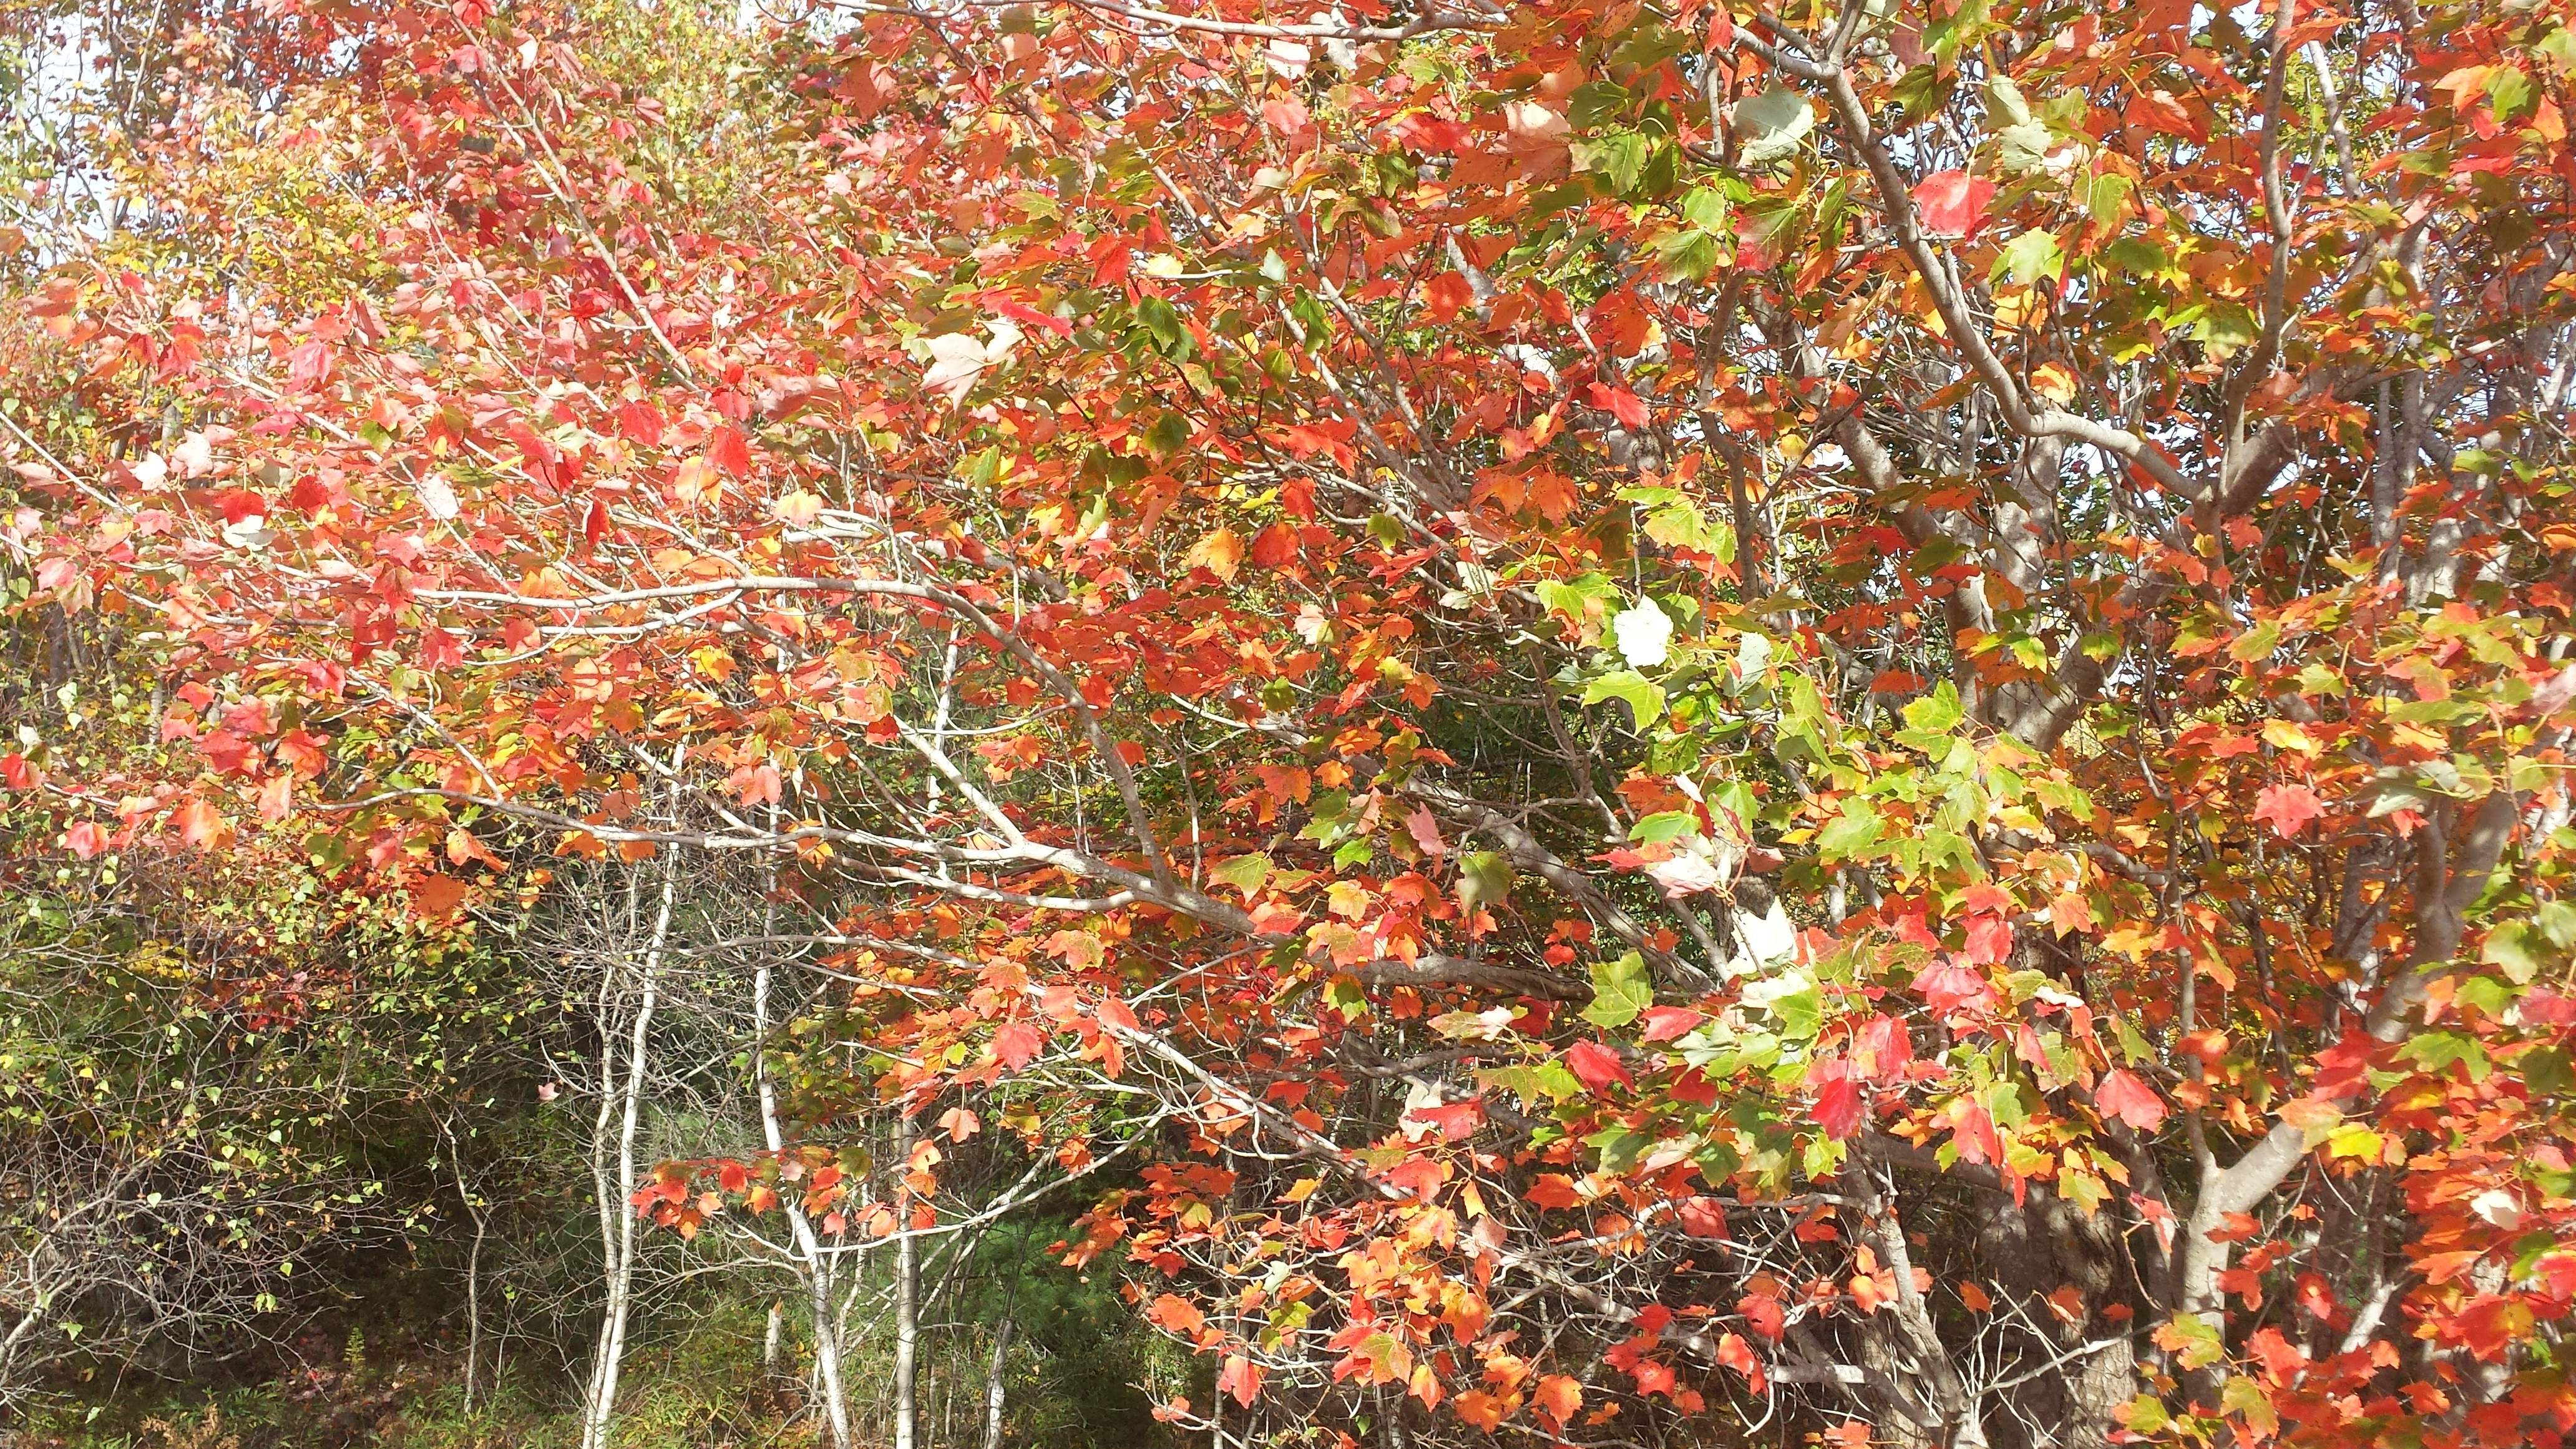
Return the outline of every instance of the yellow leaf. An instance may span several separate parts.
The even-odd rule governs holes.
[[[2326,1150],[2329,1159],[2349,1159],[2367,1163],[2375,1161],[2380,1157],[2383,1144],[2382,1136],[2370,1127],[2357,1123],[2350,1123],[2335,1128],[2327,1135]]]
[[[2262,738],[2276,748],[2311,756],[2317,755],[2323,746],[2308,736],[2302,726],[2295,722],[2281,719],[2272,719],[2265,722],[2261,730]]]
[[[1231,582],[1239,569],[1245,549],[1242,539],[1229,528],[1220,527],[1200,540],[1189,552],[1184,561],[1188,568],[1206,567],[1223,581]]]
[[[684,503],[694,504],[702,502],[720,490],[721,483],[713,464],[703,457],[692,457],[681,462],[673,471],[671,483],[674,494]]]

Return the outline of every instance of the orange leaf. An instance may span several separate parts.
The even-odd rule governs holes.
[[[1194,1336],[1205,1323],[1204,1314],[1197,1306],[1174,1294],[1162,1294],[1145,1310],[1148,1321],[1171,1332],[1184,1336]]]
[[[1453,1412],[1464,1422],[1490,1434],[1499,1427],[1506,1414],[1506,1404],[1501,1398],[1480,1389],[1460,1394],[1452,1404]]]
[[[1184,565],[1190,568],[1206,568],[1222,581],[1231,582],[1239,568],[1245,553],[1244,541],[1229,528],[1220,527],[1199,540],[1185,556]]]
[[[173,822],[183,842],[192,847],[203,848],[219,848],[229,833],[221,816],[211,804],[199,799],[191,799],[176,812]]]

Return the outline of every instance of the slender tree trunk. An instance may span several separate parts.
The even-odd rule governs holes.
[[[1014,1329],[1013,1320],[1006,1315],[999,1324],[989,1358],[985,1395],[984,1449],[1003,1449],[1007,1353]]]
[[[830,1262],[800,1204],[791,1196],[783,1202],[799,1257],[813,1321],[817,1376],[834,1449],[849,1449],[852,1432],[842,1365],[841,1343],[831,1301],[833,1283]],[[761,1113],[765,1137],[774,1152],[783,1140],[776,1111],[774,1087],[767,1075],[761,1056],[756,1056]],[[768,970],[762,967],[754,995],[765,1002]]]
[[[852,1427],[842,1371],[841,1341],[831,1306],[832,1265],[798,1199],[791,1193],[783,1201],[804,1278],[813,1323],[817,1376],[834,1449],[851,1449]],[[774,1083],[767,1069],[768,1004],[773,974],[772,957],[765,946],[755,971],[753,991],[753,1062],[756,1094],[765,1143],[773,1154],[783,1151],[784,1137],[777,1109]],[[774,906],[764,909],[765,935],[774,934]],[[777,886],[774,866],[769,880],[773,897]],[[772,1334],[776,1332],[778,1308],[772,1307]],[[771,805],[771,825],[775,830],[777,809]]]
[[[609,1155],[618,1098],[617,1015],[622,997],[624,964],[622,956],[611,960],[602,971],[595,1015],[600,1030],[597,1101],[590,1138],[590,1163],[602,1257],[603,1302],[614,1293],[618,1253],[618,1215],[624,1207]],[[592,1449],[595,1437],[593,1423],[610,1338],[604,1330],[595,1340],[591,1365],[585,1380],[580,1441],[581,1449]],[[627,880],[624,930],[636,928],[641,878],[630,873]]]
[[[916,1372],[919,1332],[919,1265],[916,1241],[911,1231],[912,1195],[908,1184],[899,1177],[895,1197],[896,1219],[896,1337],[894,1371],[894,1449],[918,1449],[916,1431]],[[897,1172],[908,1175],[914,1137],[912,1122],[897,1109]]]
[[[604,1299],[615,1278],[618,1242],[618,1219],[626,1204],[614,1178],[609,1152],[618,1099],[617,1017],[624,987],[624,958],[616,955],[602,968],[594,1015],[600,1034],[596,1108],[590,1136],[590,1161],[598,1231],[602,1253],[602,1279]],[[584,1386],[581,1447],[591,1449],[593,1439],[591,1422],[609,1339],[604,1332],[595,1341],[592,1361]],[[623,930],[630,935],[639,925],[640,874],[627,874]]]
[[[471,1417],[478,1398],[478,1372],[481,1356],[480,1259],[488,1233],[488,1220],[464,1174],[457,1138],[442,1119],[440,1128],[447,1141],[452,1171],[462,1203],[474,1230],[469,1252],[466,1289],[467,1293],[468,1339],[463,1387],[464,1411]]]
[[[582,1436],[583,1449],[606,1449],[631,1314],[638,1217],[624,1202],[624,1193],[636,1176],[636,1149],[649,1056],[649,1031],[658,1000],[659,970],[667,941],[678,878],[676,859],[666,853],[661,891],[641,973],[641,996],[630,1031],[617,1151],[617,1173],[611,1195],[617,1209],[602,1330]]]
[[[1910,1408],[1928,1410],[1939,1426],[1939,1441],[1949,1449],[1983,1449],[1990,1443],[1977,1397],[1940,1339],[1926,1302],[1914,1282],[1912,1258],[1891,1188],[1883,1191],[1870,1167],[1856,1163],[1847,1167],[1840,1177],[1857,1241],[1869,1243],[1894,1281],[1894,1300],[1881,1310],[1890,1345],[1910,1360],[1914,1404],[1889,1404],[1899,1414]]]

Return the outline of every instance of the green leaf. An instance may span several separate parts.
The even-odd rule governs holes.
[[[1730,815],[1743,826],[1750,827],[1757,818],[1759,804],[1749,784],[1739,779],[1728,779],[1708,788],[1707,803],[1713,812],[1722,816]]]
[[[2033,230],[2018,235],[2000,251],[1990,277],[2008,277],[2013,283],[2027,285],[2043,277],[2057,279],[2063,276],[2064,261],[2060,243],[2053,231]]]
[[[1663,689],[1632,670],[1620,670],[1589,681],[1582,697],[1582,704],[1589,706],[1614,699],[1627,703],[1631,711],[1635,729],[1641,732],[1653,725],[1664,714],[1666,699]]]
[[[2561,899],[2550,901],[2540,906],[2534,915],[2534,925],[2555,945],[2561,948],[2576,947],[2576,902]]]
[[[2564,1096],[2576,1085],[2576,1067],[2572,1067],[2566,1051],[2558,1047],[2545,1047],[2525,1052],[2516,1058],[2515,1065],[2528,1091],[2536,1098]]]
[[[1565,118],[1573,128],[1586,131],[1594,130],[1618,119],[1627,112],[1631,99],[1628,92],[1614,81],[1594,80],[1576,88],[1569,100]]]
[[[1189,441],[1191,427],[1187,418],[1178,412],[1165,412],[1159,416],[1144,434],[1143,441],[1149,453],[1158,458],[1168,458],[1178,453]]]
[[[2268,657],[2278,646],[2282,631],[2278,620],[2265,620],[2240,635],[2226,650],[2228,658],[2237,663],[2252,663]]]
[[[1511,1092],[1525,1108],[1536,1108],[1547,1102],[1573,1100],[1586,1094],[1581,1082],[1559,1061],[1551,1059],[1533,1067],[1517,1065],[1491,1069],[1476,1074],[1481,1085]]]
[[[1742,1165],[1742,1159],[1730,1143],[1720,1139],[1712,1138],[1701,1143],[1692,1156],[1702,1179],[1713,1186],[1723,1186]]]
[[[1828,862],[1858,858],[1867,853],[1879,838],[1881,822],[1873,807],[1865,798],[1854,796],[1843,800],[1837,817],[1819,832],[1817,844],[1820,855]]]
[[[2161,274],[2168,268],[2168,257],[2163,249],[2144,239],[2131,237],[2115,241],[2100,251],[2100,256],[2119,269],[2141,277],[2153,277]]]
[[[2488,1055],[2477,1041],[2459,1033],[2437,1031],[2420,1033],[2401,1046],[2395,1054],[2398,1058],[2413,1061],[2427,1073],[2437,1073],[2454,1064],[2462,1065],[2472,1082],[2483,1081],[2491,1065]]]
[[[2530,983],[2547,963],[2552,954],[2548,940],[2535,924],[2517,921],[2500,924],[2489,932],[2481,949],[2481,960],[2499,968],[2507,978],[2518,985]]]
[[[1581,624],[1589,623],[1594,613],[1592,603],[1605,603],[1616,595],[1617,589],[1600,574],[1587,574],[1571,580],[1542,580],[1533,588],[1542,606]]]
[[[2576,71],[2576,33],[2563,24],[2554,29],[2532,48],[2535,52],[2550,59],[2562,73]]]
[[[1946,735],[1965,718],[1964,708],[1953,682],[1946,680],[1939,683],[1932,694],[1909,702],[1901,712],[1909,729],[1932,735]]]
[[[1259,890],[1268,879],[1272,870],[1272,861],[1266,854],[1255,853],[1235,857],[1220,863],[1209,871],[1210,878],[1218,883],[1230,886],[1248,898]]]
[[[2115,1031],[2125,1060],[2133,1065],[2150,1061],[2154,1055],[2153,1048],[2127,1015],[2122,1014],[2115,1017]]]
[[[1616,132],[1594,140],[1576,142],[1572,149],[1577,169],[1602,177],[1612,195],[1626,195],[1635,189],[1647,162],[1649,143],[1643,135],[1633,132]]]
[[[1999,130],[2033,120],[2032,112],[2017,85],[2007,76],[1997,75],[1987,82],[1984,94],[1988,124]]]
[[[1923,47],[1939,59],[1948,60],[1964,49],[1972,47],[1980,36],[1991,27],[1990,0],[1967,0],[1948,16],[1932,20],[1923,30]]]
[[[2279,1426],[2279,1418],[2269,1393],[2253,1378],[2232,1374],[2226,1381],[2221,1394],[2221,1408],[2242,1417],[2250,1427],[2261,1430],[2261,1437],[2269,1437]]]
[[[2508,123],[2532,98],[2534,90],[2530,77],[2516,66],[2498,66],[2489,79],[2487,93],[2492,115],[2499,123]]]
[[[2176,1354],[2177,1360],[2185,1369],[2199,1369],[2218,1362],[2225,1354],[2224,1344],[2215,1325],[2200,1314],[2179,1314],[2156,1333],[2157,1342]]]
[[[1811,1041],[1822,1027],[1823,1007],[1820,989],[1810,985],[1802,990],[1774,999],[1768,1008],[1781,1024],[1781,1035],[1789,1041]]]
[[[1355,1020],[1366,1017],[1371,1010],[1365,990],[1358,981],[1348,976],[1337,976],[1328,984],[1324,994],[1327,1005],[1343,1016]]]
[[[1760,168],[1795,155],[1814,126],[1812,107],[1806,96],[1795,90],[1775,84],[1756,96],[1737,103],[1732,112],[1732,124],[1740,144],[1739,163],[1747,168]]]
[[[1714,187],[1704,185],[1693,188],[1683,196],[1681,207],[1682,215],[1690,224],[1712,234],[1722,234],[1726,228],[1728,204],[1723,192]]]
[[[2406,701],[2386,708],[2385,714],[2390,721],[2405,724],[2456,725],[2482,721],[2486,718],[2485,710],[2478,702],[2454,696],[2448,699]]]
[[[1606,1029],[1627,1025],[1653,1003],[1652,984],[1641,954],[1629,952],[1614,960],[1594,963],[1590,970],[1596,997],[1582,1014],[1586,1020]]]
[[[1705,553],[1716,553],[1717,540],[1706,519],[1697,508],[1686,502],[1677,502],[1654,508],[1645,515],[1644,532],[1655,542]]]
[[[1615,1174],[1627,1171],[1657,1139],[1653,1135],[1613,1126],[1591,1134],[1584,1139],[1585,1144],[1600,1151],[1600,1166],[1603,1171]]]
[[[2097,225],[2108,227],[2115,224],[2133,189],[2132,184],[2127,177],[2116,174],[2106,174],[2093,176],[2089,182],[2081,184],[2079,192],[2084,205]]]
[[[2488,976],[2461,978],[2455,990],[2454,1001],[2475,1007],[2487,1017],[2500,1017],[2510,1005],[2514,994],[2506,984]]]
[[[1640,843],[1663,843],[1691,837],[1699,833],[1700,825],[1695,813],[1687,811],[1666,811],[1642,817],[1629,830],[1629,840]]]
[[[1499,906],[1507,899],[1514,877],[1508,861],[1501,853],[1493,851],[1472,851],[1460,856],[1457,892],[1462,910],[1470,914],[1481,907]]]
[[[1536,1081],[1549,1098],[1559,1101],[1574,1100],[1588,1096],[1588,1090],[1562,1061],[1552,1058],[1538,1065],[1534,1070]]]
[[[1889,93],[1900,107],[1907,123],[1921,120],[1943,106],[1955,88],[1955,72],[1948,72],[1936,65],[1921,65],[1908,69]]]
[[[2041,169],[2056,143],[2055,135],[2044,122],[2034,119],[2011,124],[1998,132],[1999,158],[2005,171],[2014,176],[2027,175]]]
[[[2152,1393],[2142,1392],[2119,1410],[2122,1422],[2130,1432],[2143,1436],[2153,1436],[2171,1425],[2172,1420],[2160,1399]]]
[[[1686,229],[1667,236],[1657,243],[1657,262],[1664,280],[1696,283],[1708,277],[1718,266],[1720,255],[1716,239],[1705,232],[1695,229]]]
[[[2192,325],[2192,332],[2205,347],[2222,356],[2252,344],[2260,337],[2260,325],[2253,312],[2241,303],[2218,299],[2199,311]]]

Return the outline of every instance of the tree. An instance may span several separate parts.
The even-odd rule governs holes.
[[[787,1149],[667,1165],[640,1203],[685,1231],[793,1195],[831,1239],[931,1229],[944,1154],[989,1118],[1076,1182],[1113,1151],[1143,1164],[1082,1221],[1070,1258],[1123,1253],[1145,1318],[1214,1360],[1214,1390],[1166,1413],[1229,1444],[1291,1422],[1457,1441],[1506,1425],[1578,1444],[1746,1421],[1907,1443],[2547,1438],[2568,1413],[2554,1359],[2575,1288],[2567,1107],[2566,611],[2570,28],[2549,9],[2495,4],[2093,12],[2000,0],[1932,12],[1692,5],[1170,10],[1092,1],[931,13],[863,7],[774,29],[688,107],[638,103],[635,19],[571,6],[347,6],[308,14],[320,66],[276,75],[260,169],[212,144],[222,87],[191,90],[120,175],[157,226],[67,256],[24,301],[26,342],[100,426],[34,412],[12,458],[38,507],[14,526],[44,600],[149,630],[181,692],[163,731],[199,743],[190,793],[110,814],[41,753],[9,757],[13,787],[56,792],[67,843],[334,824],[308,842],[450,904],[508,856],[780,855],[847,990],[791,1115],[813,1142],[874,1109],[935,1118],[882,1184]],[[316,278],[262,254],[221,188],[299,199],[318,176],[347,260]]]

